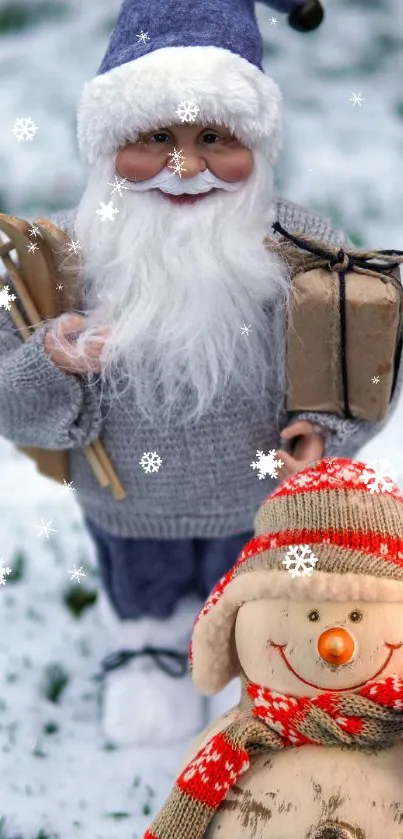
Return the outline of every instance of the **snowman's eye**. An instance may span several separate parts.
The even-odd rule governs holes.
[[[358,610],[354,610],[348,615],[349,619],[353,622],[360,622],[362,619],[362,613]]]
[[[319,610],[314,609],[308,613],[308,619],[313,622],[319,621],[320,615],[318,611]]]

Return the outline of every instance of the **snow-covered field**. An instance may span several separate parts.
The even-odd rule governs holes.
[[[97,684],[91,680],[101,658],[110,651],[110,639],[95,599],[99,589],[92,546],[83,529],[80,511],[72,494],[37,475],[33,465],[6,442],[0,440],[0,559],[14,571],[1,591],[0,624],[0,839],[133,839],[140,836],[170,787],[183,750],[112,750],[104,740],[98,724]],[[403,90],[403,3],[399,0],[325,0],[329,21],[315,34],[307,37],[291,31],[283,17],[270,26],[270,12],[259,5],[258,14],[267,43],[266,69],[278,80],[285,96],[286,144],[277,175],[281,194],[331,215],[360,246],[403,249]],[[78,160],[75,141],[75,109],[82,83],[97,71],[118,6],[118,0],[53,0],[0,1],[0,210],[29,218],[74,205],[85,182],[85,172]],[[400,405],[391,424],[362,453],[364,459],[385,458],[393,463],[403,487],[403,451],[398,434],[403,411]],[[18,143],[11,130],[16,119],[30,116],[39,128],[32,142]],[[86,575],[80,585],[70,582],[70,568],[82,565]],[[53,527],[48,539],[37,534],[42,519]],[[354,92],[363,95],[363,106],[354,106],[349,100]],[[80,601],[87,594],[87,606],[75,617]]]

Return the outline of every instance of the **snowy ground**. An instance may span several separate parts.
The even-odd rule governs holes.
[[[37,475],[32,464],[4,441],[0,441],[0,555],[14,575],[1,590],[0,631],[0,839],[133,839],[140,836],[169,789],[183,748],[164,751],[111,750],[103,739],[98,725],[97,686],[91,679],[110,642],[97,605],[89,605],[77,618],[72,613],[73,588],[69,572],[75,565],[83,565],[87,575],[78,588],[91,602],[98,590],[92,546],[82,527],[81,515],[73,495]],[[258,14],[267,42],[266,69],[279,81],[285,97],[286,145],[277,176],[281,194],[332,215],[360,245],[403,249],[402,209],[403,103],[403,5],[401,0],[327,0],[328,25],[308,38],[291,31],[282,17],[276,26],[269,25],[269,12],[259,6]],[[0,2],[0,59],[2,128],[0,138],[0,210],[29,218],[75,204],[86,179],[78,159],[75,144],[75,108],[82,83],[94,73],[102,57],[110,27],[118,7],[118,0],[98,0],[92,4],[73,0]],[[401,405],[386,431],[361,453],[365,459],[386,458],[393,463],[403,487],[403,452],[398,433],[403,410]],[[18,143],[11,132],[14,120],[29,115],[39,128],[32,143]],[[54,528],[47,541],[36,529],[42,519]],[[354,91],[365,98],[361,107],[348,102]]]

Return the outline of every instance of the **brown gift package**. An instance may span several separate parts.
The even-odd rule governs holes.
[[[316,411],[357,418],[376,422],[383,418],[392,397],[396,370],[399,362],[402,308],[402,293],[389,276],[376,276],[351,270],[342,275],[323,266],[296,273],[293,280],[293,296],[288,326],[287,350],[288,390],[287,407],[289,411]],[[390,274],[401,284],[399,268],[395,267]],[[379,377],[379,381],[372,382],[374,377]]]

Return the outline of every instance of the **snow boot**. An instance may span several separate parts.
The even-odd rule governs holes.
[[[103,729],[109,743],[119,746],[164,746],[190,738],[202,730],[206,721],[205,699],[197,694],[192,684],[188,669],[188,646],[193,622],[197,609],[194,605],[182,602],[173,616],[164,620],[145,618],[134,620],[115,621],[119,626],[119,631],[115,631],[113,640],[117,642],[118,650],[107,656],[102,663],[103,668],[101,698]]]

